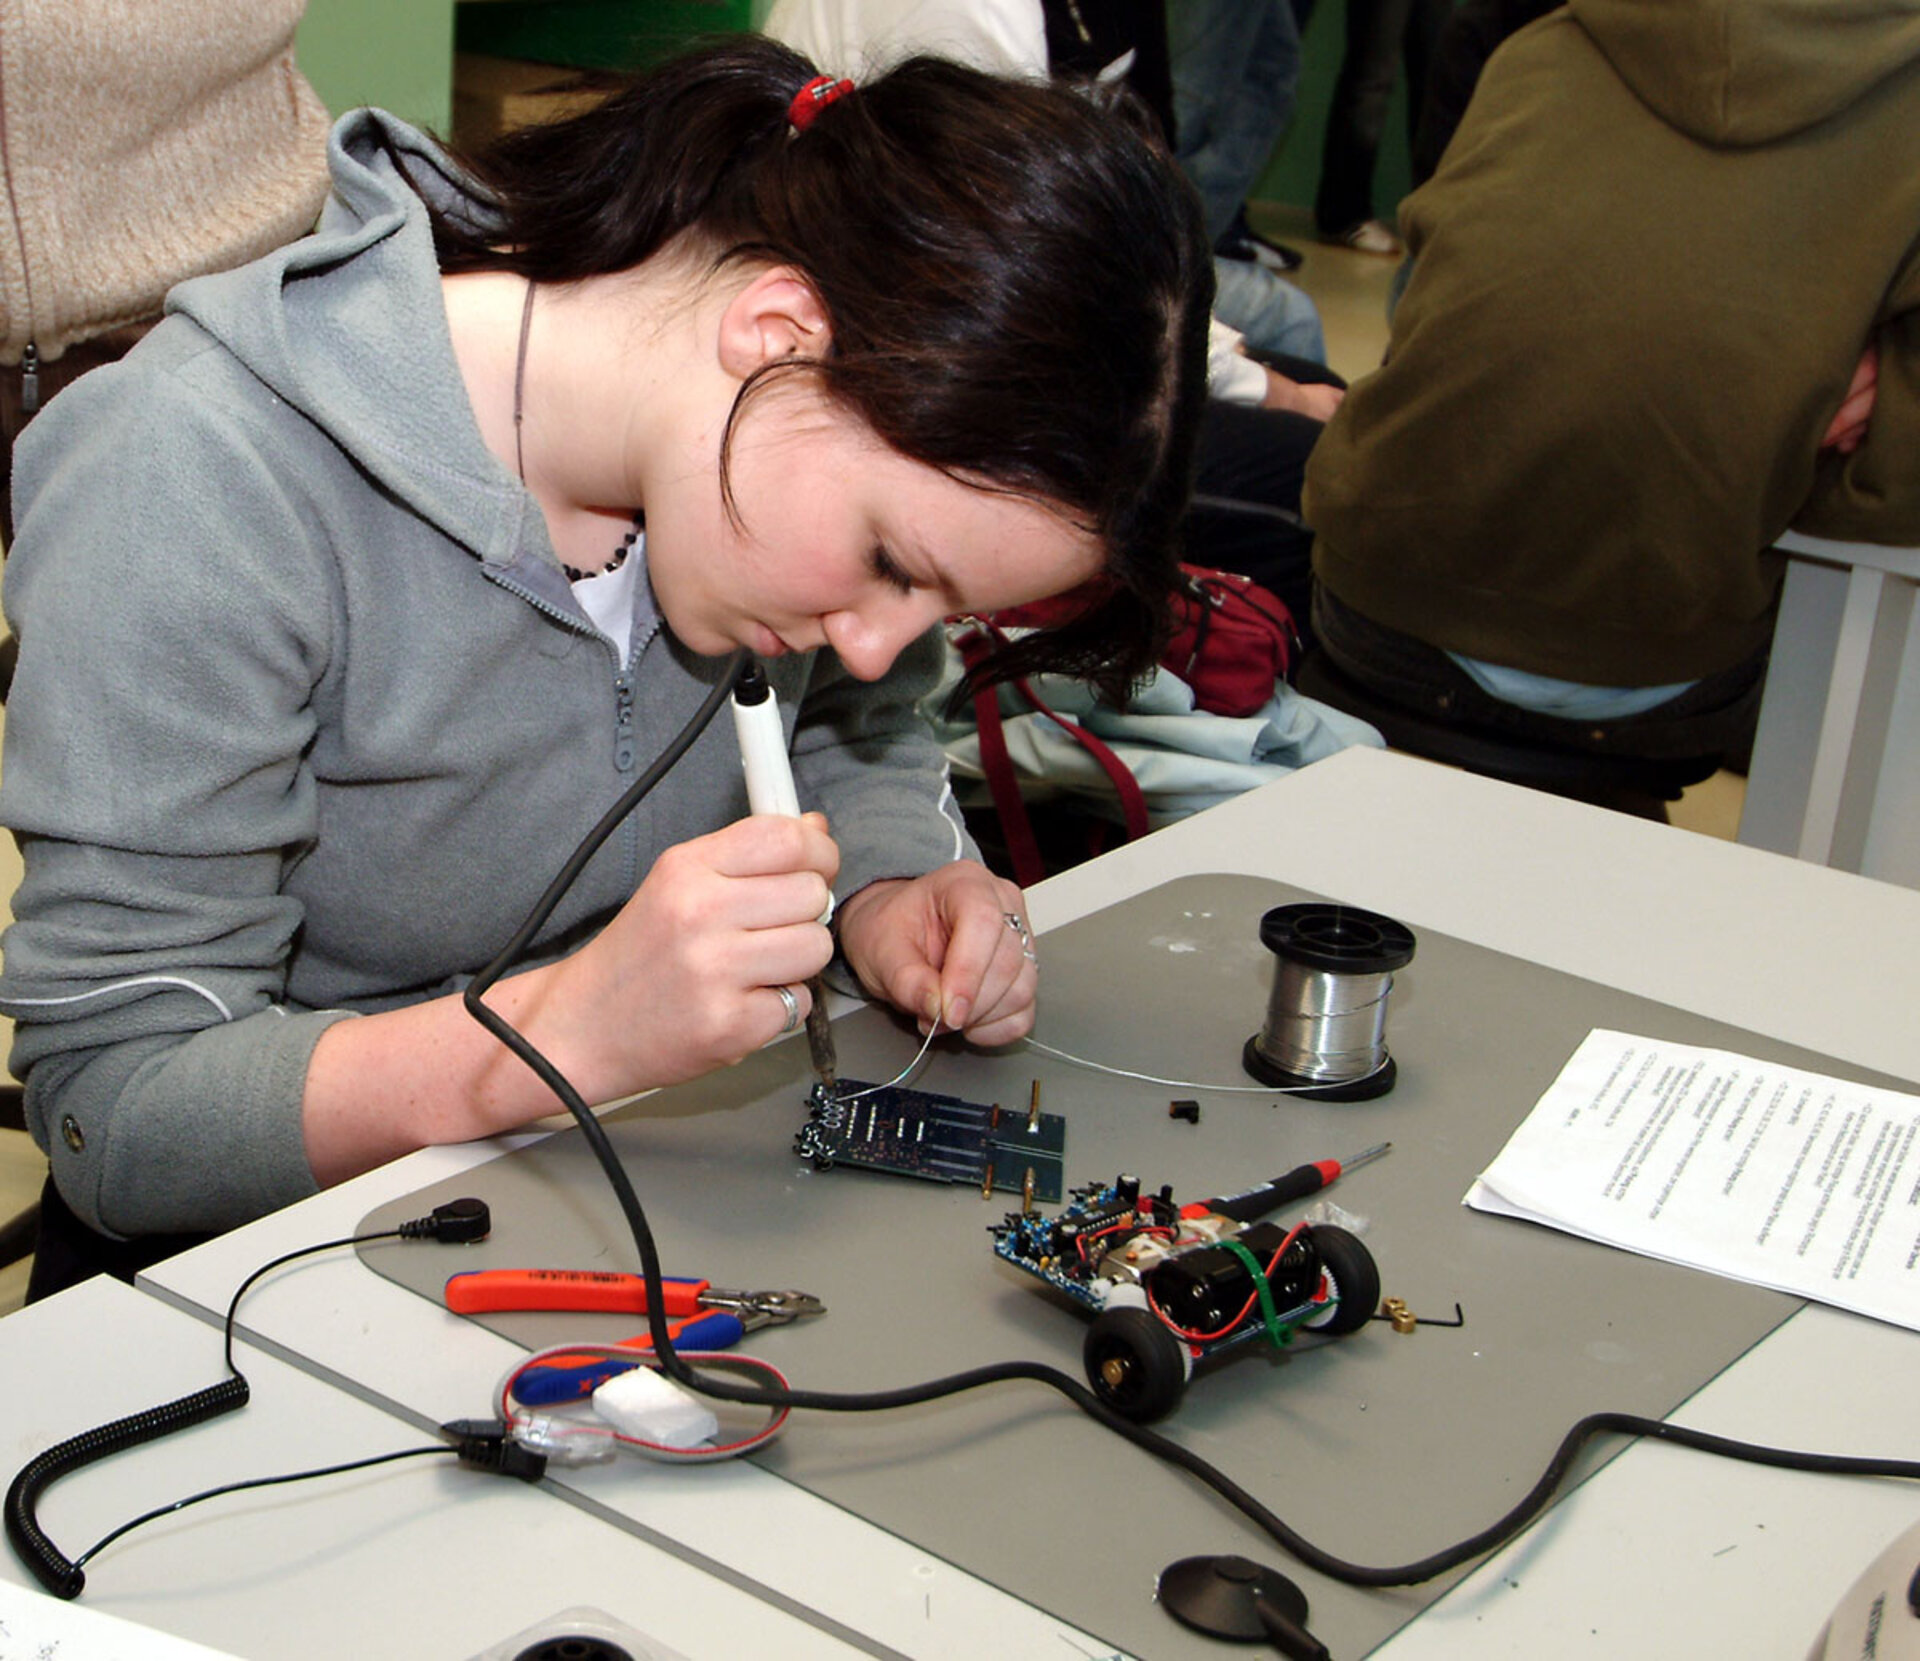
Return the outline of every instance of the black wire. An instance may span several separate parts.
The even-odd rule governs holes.
[[[742,670],[752,662],[750,651],[741,647],[729,656],[716,683],[692,717],[652,763],[621,795],[584,837],[501,952],[471,981],[463,997],[468,1011],[532,1067],[558,1094],[572,1094],[569,1084],[525,1039],[479,1001],[483,995],[520,957],[592,857],[608,837],[683,756],[711,722],[731,692]]]
[[[224,1359],[230,1374],[237,1378],[244,1377],[234,1359],[235,1327],[238,1306],[248,1290],[272,1271],[290,1262],[324,1251],[402,1237],[404,1231],[396,1229],[343,1237],[306,1246],[287,1252],[256,1269],[241,1282],[231,1298],[224,1320]]]
[[[377,1455],[330,1466],[238,1481],[203,1491],[153,1509],[118,1526],[73,1560],[75,1569],[82,1567],[103,1549],[137,1528],[206,1501],[238,1492],[344,1474],[394,1462],[433,1455],[458,1456],[460,1451],[450,1444],[434,1444]]]
[[[658,1246],[630,1179],[599,1120],[564,1075],[507,1021],[482,1002],[483,995],[522,954],[600,844],[692,745],[715,715],[749,657],[744,649],[730,657],[717,686],[661,755],[589,832],[504,949],[470,984],[464,996],[468,1011],[543,1080],[572,1115],[613,1191],[638,1253],[647,1295],[648,1328],[658,1370],[700,1394],[734,1403],[838,1412],[868,1412],[921,1404],[985,1385],[1019,1380],[1045,1384],[1112,1431],[1213,1489],[1301,1563],[1343,1583],[1373,1588],[1418,1584],[1465,1563],[1510,1539],[1546,1507],[1586,1442],[1603,1433],[1639,1435],[1743,1461],[1797,1470],[1920,1480],[1920,1462],[1795,1452],[1748,1443],[1630,1414],[1603,1411],[1583,1418],[1568,1432],[1532,1490],[1502,1516],[1467,1539],[1411,1563],[1383,1568],[1351,1563],[1313,1544],[1224,1472],[1179,1443],[1118,1413],[1074,1377],[1042,1363],[999,1363],[887,1391],[839,1393],[742,1384],[701,1373],[678,1356],[671,1341]]]

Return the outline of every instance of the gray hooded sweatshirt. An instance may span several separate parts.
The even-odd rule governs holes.
[[[65,1200],[90,1225],[121,1235],[228,1227],[314,1191],[302,1142],[301,1097],[312,1047],[330,1022],[456,990],[501,949],[571,850],[692,714],[721,671],[662,627],[642,572],[627,663],[576,605],[532,496],[483,446],[452,351],[422,195],[463,212],[464,187],[429,140],[389,116],[365,110],[344,118],[331,141],[333,194],[316,233],[246,267],[181,286],[164,321],[133,354],[65,390],[23,436],[15,479],[20,525],[5,577],[6,610],[21,649],[7,720],[0,818],[18,836],[27,870],[5,941],[0,1007],[17,1022],[12,1062]],[[943,757],[912,709],[940,659],[928,638],[874,686],[852,681],[829,655],[781,658],[769,670],[790,734],[801,802],[827,811],[843,854],[840,894],[972,853],[947,793]],[[747,811],[735,739],[723,716],[594,857],[528,954],[534,962],[577,948],[630,897],[659,853]]]

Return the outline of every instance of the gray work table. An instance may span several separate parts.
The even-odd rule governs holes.
[[[1914,990],[1908,943],[1920,935],[1920,894],[1372,752],[1354,751],[1050,881],[1030,897],[1041,932],[1181,875],[1218,871],[1273,878],[1444,933],[1903,1078],[1920,1078],[1920,1029],[1903,1014]],[[1857,1570],[1920,1510],[1912,1489],[1739,1467],[1662,1447],[1634,1446],[1377,1652],[1394,1660],[1474,1655],[1733,1653],[1795,1661]],[[580,1505],[859,1640],[872,1652],[932,1657],[1104,1653],[1049,1616],[753,1466],[666,1470],[635,1463],[577,1485]],[[346,1413],[357,1395],[419,1423],[478,1413],[514,1346],[341,1258],[318,1260],[260,1286],[242,1311],[242,1326],[339,1390],[328,1396]],[[1675,1417],[1729,1434],[1830,1451],[1917,1455],[1910,1405],[1920,1390],[1920,1336],[1830,1311],[1805,1309],[1698,1393]],[[281,1251],[350,1231],[374,1207],[498,1156],[505,1143],[419,1154],[165,1264],[144,1282],[152,1292],[211,1319],[246,1272]],[[1197,1546],[1281,1560],[1247,1532]],[[417,1578],[396,1561],[384,1596],[413,1593]],[[1391,1450],[1407,1481],[1419,1480],[1421,1449]],[[1532,1481],[1542,1455],[1516,1453],[1516,1483]],[[227,1542],[237,1572],[260,1542]]]

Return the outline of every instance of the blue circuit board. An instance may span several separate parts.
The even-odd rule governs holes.
[[[1008,1192],[1051,1204],[1064,1193],[1065,1120],[1058,1115],[1002,1107],[894,1085],[878,1087],[843,1078],[830,1096],[817,1084],[808,1099],[809,1115],[793,1146],[818,1169],[844,1166],[893,1172],[939,1182],[977,1185],[983,1193]]]
[[[1029,1212],[1011,1213],[993,1229],[995,1255],[1096,1311],[1105,1306],[1108,1288],[1095,1274],[1092,1262],[1079,1248],[1079,1241],[1139,1218],[1139,1184],[1125,1180],[1074,1190],[1073,1203],[1053,1218]]]

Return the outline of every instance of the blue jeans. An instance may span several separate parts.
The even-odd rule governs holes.
[[[1210,239],[1217,243],[1230,228],[1291,117],[1301,65],[1299,32],[1288,0],[1171,0],[1166,13],[1171,53],[1178,161],[1202,196]]]
[[[1320,365],[1326,362],[1324,333],[1318,311],[1307,294],[1259,262],[1214,259],[1216,287],[1213,315],[1241,333],[1254,350],[1301,358]]]
[[[1510,742],[1550,745],[1565,750],[1645,760],[1721,759],[1740,755],[1750,747],[1770,651],[1770,643],[1743,662],[1688,684],[1679,694],[1652,709],[1619,717],[1568,719],[1509,702],[1483,689],[1449,654],[1427,642],[1388,628],[1347,606],[1315,580],[1310,611],[1320,651],[1351,680],[1387,704],[1395,704],[1421,720],[1493,734]]]

